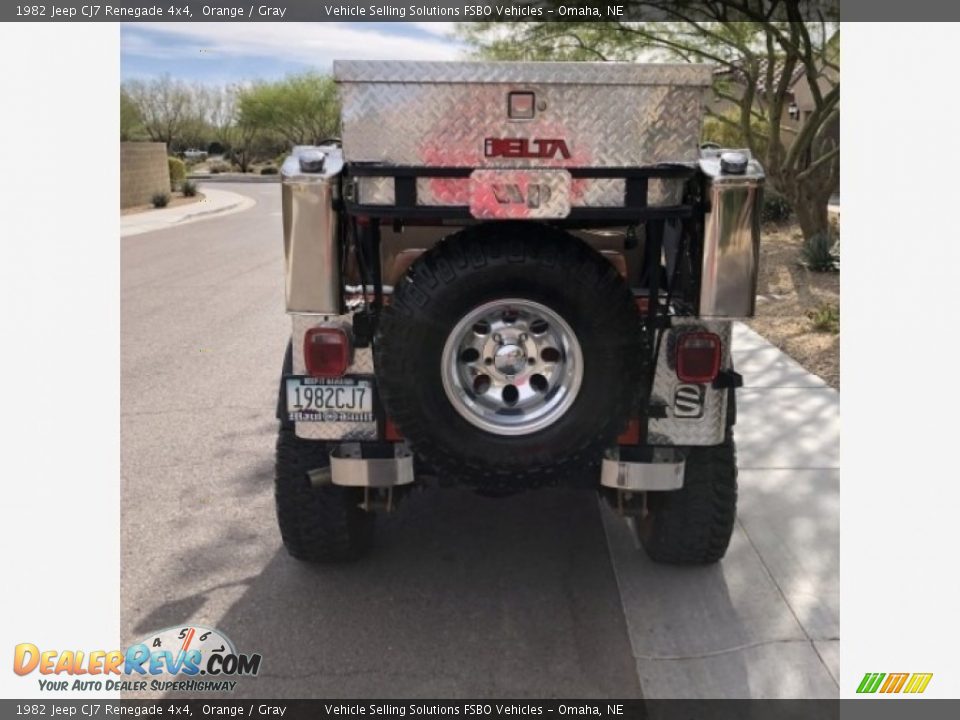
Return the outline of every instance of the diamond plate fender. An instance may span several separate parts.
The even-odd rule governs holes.
[[[693,385],[681,382],[676,376],[675,357],[676,340],[684,333],[695,331],[708,331],[718,335],[722,342],[721,369],[732,369],[730,348],[732,334],[730,321],[706,321],[695,318],[673,318],[673,326],[665,333],[661,343],[654,384],[652,402],[666,405],[666,418],[651,419],[649,426],[652,444],[686,446],[700,446],[717,445],[723,442],[726,430],[728,391],[724,389],[715,389],[708,385]]]

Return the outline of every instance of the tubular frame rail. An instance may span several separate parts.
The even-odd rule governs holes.
[[[467,205],[419,205],[417,195],[417,178],[468,178],[478,167],[433,167],[351,163],[344,167],[344,204],[347,214],[385,220],[474,220]],[[568,171],[573,179],[623,179],[625,183],[624,206],[606,207],[573,207],[566,218],[549,220],[550,224],[568,226],[586,222],[603,222],[636,224],[650,220],[683,219],[693,217],[698,208],[691,204],[651,207],[648,203],[649,179],[691,180],[698,174],[696,166],[677,164],[664,164],[647,167],[586,167],[528,168],[532,170],[551,169]],[[365,177],[393,177],[395,202],[391,204],[364,204],[356,201],[356,179]]]

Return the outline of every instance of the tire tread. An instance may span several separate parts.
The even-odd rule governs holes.
[[[683,489],[673,491],[648,494],[648,516],[639,521],[638,531],[642,545],[650,558],[659,563],[690,565],[716,563],[726,554],[735,524],[737,497],[737,471],[735,445],[730,430],[727,440],[720,446],[691,448],[686,463]]]
[[[397,284],[391,305],[385,308],[374,346],[379,390],[390,417],[417,452],[432,467],[468,483],[489,488],[521,488],[555,483],[561,478],[579,478],[598,469],[603,450],[615,443],[635,407],[642,369],[640,324],[631,292],[611,264],[590,247],[564,232],[538,224],[503,222],[492,233],[489,225],[469,228],[447,238],[418,259]],[[609,408],[607,423],[596,423],[597,431],[572,447],[550,448],[525,458],[510,458],[499,463],[478,462],[449,445],[435,441],[429,420],[420,410],[416,393],[410,391],[409,379],[417,373],[411,358],[416,354],[406,338],[412,323],[432,323],[431,309],[436,298],[479,268],[516,271],[518,266],[530,268],[525,272],[561,277],[565,292],[575,301],[597,309],[598,298],[603,298],[602,312],[596,312],[592,326],[605,337],[616,338],[621,347],[614,349],[635,360],[623,363],[620,391]]]
[[[330,463],[326,443],[299,439],[292,428],[282,426],[277,437],[275,469],[275,500],[279,529],[284,546],[292,557],[302,560],[317,562],[338,562],[358,559],[368,548],[372,540],[373,515],[359,507],[356,489],[330,485],[317,487],[311,483],[308,472]]]

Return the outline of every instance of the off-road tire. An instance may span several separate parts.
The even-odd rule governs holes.
[[[637,519],[637,531],[642,545],[650,558],[659,563],[692,565],[716,563],[724,556],[730,541],[736,517],[737,489],[737,472],[735,447],[732,430],[728,430],[727,439],[722,445],[690,448],[686,461],[683,489],[664,492],[648,492],[646,499],[646,514]]]
[[[632,294],[612,265],[593,249],[563,231],[529,223],[505,222],[466,229],[446,239],[421,256],[396,286],[392,302],[384,311],[374,344],[379,390],[387,413],[419,456],[444,477],[490,490],[513,490],[561,481],[595,483],[603,450],[613,445],[635,407],[644,365],[640,322]],[[443,388],[440,357],[451,330],[466,314],[483,304],[510,297],[535,301],[558,313],[574,332],[583,352],[583,381],[575,401],[563,415],[545,428],[523,435],[509,436],[488,432],[466,421],[452,405]]]
[[[330,485],[312,486],[308,471],[326,466],[330,462],[325,443],[298,439],[292,430],[280,429],[276,449],[275,498],[278,522],[283,544],[291,556],[301,560],[319,562],[334,562],[354,560],[362,556],[371,544],[374,515],[359,508],[360,497],[357,489]]]
[[[370,546],[373,532],[374,515],[359,507],[361,490],[331,485],[313,486],[308,473],[313,470],[329,466],[329,448],[326,442],[301,439],[296,436],[293,423],[282,418],[276,445],[275,468],[275,501],[279,528],[283,544],[291,556],[300,560],[316,562],[337,562],[359,559]],[[292,373],[290,349],[288,345],[283,367],[283,374]]]

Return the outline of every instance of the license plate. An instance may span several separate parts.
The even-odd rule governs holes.
[[[357,378],[320,379],[311,377],[287,377],[286,382],[286,403],[289,420],[300,422],[374,422],[373,403],[373,389],[371,381]]]
[[[470,211],[473,217],[480,219],[539,218],[564,218],[570,214],[571,174],[565,170],[484,169],[473,171],[470,178]]]

